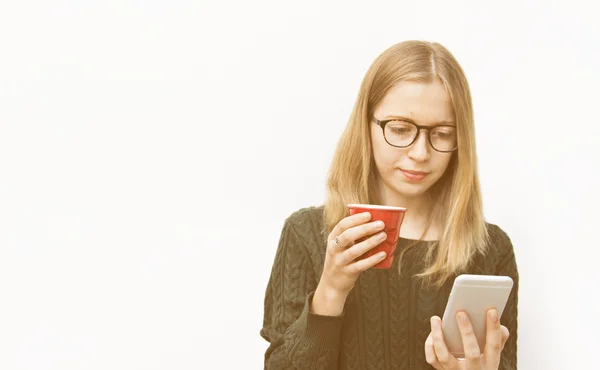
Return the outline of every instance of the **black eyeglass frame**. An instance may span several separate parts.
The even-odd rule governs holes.
[[[454,125],[443,124],[432,126],[428,126],[418,125],[412,122],[403,121],[398,119],[379,120],[373,117],[373,122],[382,128],[382,133],[386,142],[391,146],[399,148],[405,148],[410,146],[416,141],[420,134],[420,131],[423,130],[427,131],[427,138],[429,143],[432,148],[438,152],[449,153],[457,150],[458,146],[458,139],[456,145],[453,149],[446,151],[439,150],[435,148],[432,142],[430,133],[432,129],[439,127],[457,127]],[[385,134],[385,127],[388,123],[394,121],[401,121],[412,125],[417,127],[417,132],[414,138],[409,145],[402,146],[394,145],[389,142]]]

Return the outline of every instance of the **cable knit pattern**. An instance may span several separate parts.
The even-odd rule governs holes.
[[[389,336],[391,364],[389,368],[397,370],[409,369],[408,356],[402,355],[408,352],[408,342],[409,338],[408,331],[409,307],[408,303],[410,290],[409,285],[411,280],[401,278],[398,272],[398,259],[395,260],[388,274],[389,303],[390,309],[389,322],[390,338]],[[404,246],[401,239],[397,248],[397,252],[401,251]],[[406,276],[406,270],[401,273]]]
[[[421,242],[406,253],[402,261],[403,265],[402,274],[398,273],[396,258],[392,267],[386,270],[371,269],[362,274],[347,299],[343,314],[338,317],[321,316],[310,312],[310,304],[322,271],[326,246],[322,206],[301,209],[290,216],[284,224],[265,295],[263,327],[260,333],[270,344],[265,354],[265,369],[313,369],[317,370],[378,369],[418,370],[432,368],[426,363],[423,346],[429,331],[429,320],[432,315],[442,316],[453,281],[449,280],[440,290],[421,286],[414,274],[422,269],[426,242]],[[518,272],[512,245],[507,235],[496,225],[488,224],[491,241],[487,254],[475,256],[466,273],[505,275],[513,277],[515,285],[501,319],[502,324],[508,327],[511,334],[502,354],[500,370],[512,370],[517,368],[517,332]],[[410,242],[400,238],[396,254]]]
[[[497,231],[503,244],[504,255],[498,265],[496,272],[497,275],[507,275],[513,277],[514,285],[501,319],[502,324],[508,328],[511,333],[503,351],[503,355],[501,359],[500,369],[505,370],[510,370],[517,369],[517,337],[518,297],[519,281],[517,271],[517,265],[511,242],[508,236],[498,228]]]
[[[366,351],[369,355],[369,359],[363,368],[366,369],[384,369],[383,346],[383,334],[384,330],[383,325],[387,324],[383,319],[382,291],[378,280],[380,274],[373,268],[362,273],[357,284],[360,291],[362,309],[361,312],[363,325],[362,330],[365,336],[365,341]],[[372,304],[364,304],[370,302]]]

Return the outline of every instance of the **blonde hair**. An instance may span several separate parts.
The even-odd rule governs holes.
[[[374,110],[391,88],[400,81],[431,82],[438,80],[443,83],[451,99],[457,124],[458,148],[453,154],[445,174],[427,192],[435,200],[426,230],[434,222],[442,226],[439,241],[430,244],[426,254],[426,268],[418,276],[428,283],[439,287],[453,275],[466,268],[475,253],[484,253],[489,239],[483,214],[481,194],[478,176],[472,103],[469,86],[462,68],[450,52],[440,44],[422,41],[405,41],[392,46],[379,55],[370,67],[363,80],[349,121],[338,143],[330,168],[327,181],[327,195],[325,203],[325,221],[329,233],[339,221],[350,214],[346,204],[353,203],[378,204],[376,172],[370,140],[370,125]],[[399,267],[404,252],[400,256]]]

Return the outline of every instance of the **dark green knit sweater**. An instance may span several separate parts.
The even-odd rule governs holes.
[[[441,290],[424,288],[413,275],[421,271],[425,241],[410,249],[402,259],[402,273],[398,274],[397,257],[392,267],[386,270],[370,269],[361,274],[347,299],[342,317],[320,316],[309,311],[311,300],[322,272],[326,248],[326,237],[322,206],[302,209],[296,212],[285,221],[265,295],[263,328],[260,333],[270,344],[265,354],[265,368],[274,370],[283,369],[321,369],[325,370],[346,369],[433,369],[425,360],[424,343],[430,331],[429,319],[435,315],[442,317],[454,278],[449,279]],[[491,240],[487,255],[476,255],[466,273],[510,276],[515,284],[500,322],[509,329],[511,334],[502,353],[500,370],[517,369],[517,319],[518,273],[512,245],[508,235],[495,225],[487,224]],[[400,238],[396,253],[413,241]]]

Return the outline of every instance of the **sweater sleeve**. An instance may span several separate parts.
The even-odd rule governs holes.
[[[500,259],[497,269],[497,275],[509,276],[513,279],[514,285],[502,315],[501,320],[501,324],[507,327],[510,334],[502,353],[499,370],[517,370],[517,334],[518,302],[519,276],[513,247],[509,237],[504,233],[503,244],[503,249],[505,253]]]
[[[263,326],[259,334],[270,343],[265,353],[264,364],[265,369],[277,370],[282,369],[337,369],[338,354],[343,315],[337,317],[317,315],[310,311],[311,301],[318,282],[304,241],[308,239],[300,227],[296,228],[292,220],[288,218],[284,224],[268,284],[265,292]]]

